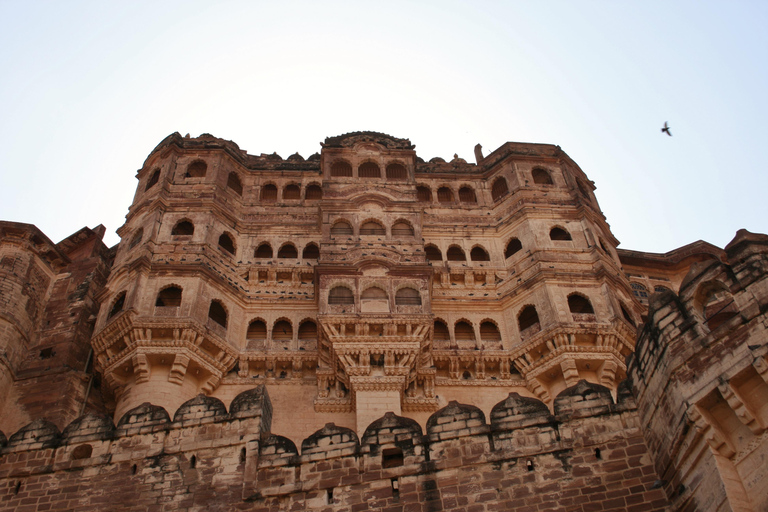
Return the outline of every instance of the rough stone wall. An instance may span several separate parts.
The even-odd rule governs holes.
[[[200,396],[183,404],[170,420],[164,409],[145,404],[127,413],[115,427],[108,417],[90,414],[77,419],[60,434],[55,425],[39,420],[12,435],[0,453],[0,510],[31,511],[56,510],[178,510],[469,511],[567,511],[614,510],[643,511],[664,510],[667,503],[661,490],[654,487],[656,478],[639,429],[632,398],[625,393],[615,405],[607,389],[582,382],[556,399],[554,416],[540,401],[512,394],[494,408],[489,425],[480,409],[453,402],[430,417],[425,435],[417,422],[389,413],[371,424],[360,439],[352,430],[329,424],[301,442],[301,454],[292,440],[270,433],[272,406],[263,386],[234,398],[228,412],[220,400]]]
[[[765,490],[768,483],[768,445],[766,441],[768,422],[768,335],[765,312],[768,307],[768,236],[750,234],[742,229],[726,248],[727,263],[705,262],[694,266],[682,284],[679,295],[669,291],[651,296],[648,322],[641,333],[629,372],[638,398],[638,408],[649,450],[674,510],[721,510],[748,511],[768,509],[768,494]]]

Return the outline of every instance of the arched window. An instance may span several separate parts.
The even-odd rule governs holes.
[[[272,258],[273,254],[272,247],[267,243],[262,243],[256,248],[254,256],[257,258]]]
[[[463,250],[457,246],[450,246],[447,252],[447,261],[466,261],[466,256]]]
[[[630,285],[632,289],[633,293],[638,300],[640,302],[644,304],[648,304],[648,290],[643,284],[635,282],[631,282]]]
[[[233,241],[231,237],[226,233],[222,233],[219,238],[218,242],[218,246],[225,251],[231,254],[235,254],[235,246]]]
[[[381,174],[379,166],[373,162],[365,162],[359,166],[358,171],[358,178],[380,178]]]
[[[302,340],[316,340],[318,335],[317,325],[313,320],[308,320],[301,323],[298,333],[298,338]]]
[[[460,188],[459,193],[459,198],[461,203],[467,203],[476,204],[477,202],[475,191],[471,188],[466,186]]]
[[[312,184],[307,186],[305,190],[305,200],[318,200],[322,199],[322,188],[318,185]]]
[[[354,297],[352,292],[349,288],[342,286],[337,286],[330,290],[328,300],[328,305],[350,305],[354,304]]]
[[[71,456],[73,460],[80,460],[90,458],[92,454],[92,446],[89,444],[81,444],[75,448],[72,452]]]
[[[108,318],[111,318],[122,311],[123,311],[126,298],[126,292],[124,291],[119,294],[115,300],[111,309],[108,315]]]
[[[396,294],[395,301],[396,305],[421,305],[422,301],[421,296],[418,290],[411,288],[401,288]]]
[[[480,332],[481,340],[486,341],[501,341],[501,335],[497,325],[492,322],[488,321],[482,321],[480,328]]]
[[[143,228],[139,228],[131,239],[131,240],[129,244],[129,249],[131,249],[138,245],[141,241],[143,237]]]
[[[590,199],[590,195],[587,189],[587,187],[581,180],[577,180],[577,185],[581,193],[585,198]]]
[[[344,161],[337,161],[332,164],[331,169],[331,177],[353,177],[353,171],[352,167],[348,162]]]
[[[272,203],[276,202],[277,198],[277,193],[278,193],[276,185],[272,184],[267,184],[262,187],[261,192],[260,201],[266,203]]]
[[[550,239],[554,241],[568,241],[572,240],[571,235],[565,229],[558,227],[553,227],[550,232]]]
[[[425,247],[426,257],[427,261],[442,261],[442,254],[439,248],[433,245],[429,245]]]
[[[217,300],[212,300],[209,307],[208,318],[217,324],[221,326],[226,328],[227,324],[227,314],[225,309],[221,303]]]
[[[372,286],[363,291],[361,295],[361,300],[387,300],[388,296],[386,291],[376,286]]]
[[[192,178],[200,178],[206,175],[207,168],[207,164],[202,160],[198,160],[188,165],[187,170],[185,177]]]
[[[508,194],[508,188],[506,180],[502,177],[498,177],[494,182],[492,186],[492,198],[495,202]]]
[[[490,261],[489,253],[479,246],[475,246],[470,252],[470,257],[471,261]]]
[[[519,328],[521,333],[529,329],[538,332],[540,328],[539,318],[535,306],[531,305],[526,305],[521,311],[518,317]]]
[[[298,253],[296,248],[293,244],[287,243],[281,247],[278,251],[277,258],[287,258],[289,259],[298,258]]]
[[[353,235],[353,228],[348,222],[344,221],[337,221],[331,228],[330,233],[332,236]]]
[[[432,194],[430,188],[423,186],[417,186],[417,200],[420,202],[426,202],[428,203],[432,201]]]
[[[169,286],[169,287],[162,289],[157,296],[155,305],[158,307],[180,307],[182,298],[182,288],[175,286]]]
[[[267,336],[267,328],[265,322],[262,320],[258,319],[252,321],[249,325],[247,331],[246,338],[249,340],[266,340]]]
[[[319,259],[319,249],[317,245],[313,243],[310,243],[305,246],[302,253],[302,258],[306,260],[307,259]]]
[[[386,168],[386,174],[387,180],[407,180],[407,172],[406,168],[402,165],[398,163],[389,164]]]
[[[533,182],[536,184],[545,185],[553,185],[553,181],[549,172],[541,168],[537,168],[532,171]]]
[[[361,225],[360,230],[360,235],[375,235],[382,236],[386,235],[386,230],[382,225],[377,222],[373,221],[367,221]]]
[[[229,173],[227,183],[227,187],[235,193],[241,196],[243,191],[243,187],[240,178],[236,172],[233,171]]]
[[[408,223],[404,221],[397,221],[392,227],[392,237],[409,237],[414,236],[414,231],[412,226]]]
[[[158,183],[160,175],[160,169],[155,169],[147,182],[145,189],[145,191],[148,190],[156,184]]]
[[[568,296],[568,303],[569,309],[571,313],[580,314],[594,314],[594,310],[589,299],[579,294],[574,293]]]
[[[439,320],[435,320],[434,325],[434,331],[433,338],[437,341],[450,341],[450,336],[449,331],[447,325],[443,321]]]
[[[289,184],[284,188],[283,195],[283,200],[298,200],[301,198],[301,194],[300,187],[295,184]]]
[[[620,306],[621,311],[624,318],[626,320],[634,327],[636,327],[636,324],[632,316],[628,311],[623,302]]]
[[[445,204],[449,204],[454,202],[454,198],[453,193],[450,188],[446,187],[440,187],[437,194],[439,202]]]
[[[505,258],[508,258],[516,253],[522,249],[522,245],[519,239],[513,237],[508,243],[505,252]]]
[[[172,236],[190,236],[194,234],[194,225],[190,221],[184,220],[177,223],[173,228],[171,232]]]
[[[654,287],[654,291],[655,293],[667,291],[671,291],[669,288],[661,285],[657,285]]]
[[[454,333],[456,341],[475,341],[475,334],[474,330],[472,326],[469,322],[465,321],[460,321],[455,324]]]
[[[293,336],[293,331],[292,326],[290,322],[286,320],[280,320],[274,324],[272,332],[272,339],[276,341],[287,341],[292,340]]]

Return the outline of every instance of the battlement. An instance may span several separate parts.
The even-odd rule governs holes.
[[[52,424],[39,419],[10,436],[0,452],[0,489],[8,489],[0,510],[14,510],[21,504],[85,508],[103,503],[104,487],[120,480],[118,495],[125,497],[110,504],[111,510],[135,510],[173,502],[177,507],[208,507],[236,509],[248,504],[249,510],[271,510],[273,506],[308,508],[326,506],[334,510],[357,505],[374,511],[409,504],[419,510],[448,509],[496,500],[506,510],[522,510],[531,503],[565,506],[578,503],[623,504],[644,503],[644,510],[663,510],[665,502],[660,490],[652,488],[655,477],[645,452],[631,397],[622,393],[620,402],[614,404],[609,389],[583,381],[557,397],[553,415],[542,402],[512,393],[494,408],[489,422],[477,407],[453,402],[429,417],[425,433],[416,421],[389,413],[370,424],[360,439],[354,431],[330,423],[302,441],[300,453],[293,441],[270,432],[272,406],[264,385],[238,395],[227,409],[220,400],[201,395],[186,402],[170,417],[164,409],[146,403],[127,412],[115,426],[108,417],[90,414],[78,418],[61,432]],[[44,481],[63,491],[52,497],[38,484]]]

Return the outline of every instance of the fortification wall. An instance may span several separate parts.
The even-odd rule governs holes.
[[[637,511],[664,510],[667,503],[661,490],[654,488],[656,477],[639,428],[633,400],[624,387],[615,404],[607,388],[581,382],[556,398],[554,416],[542,402],[513,393],[494,407],[489,422],[478,408],[453,402],[430,417],[425,434],[416,421],[389,413],[371,424],[360,439],[353,430],[329,424],[303,441],[300,448],[287,438],[271,433],[272,406],[263,385],[235,397],[228,410],[220,400],[200,395],[181,406],[171,419],[163,409],[147,403],[127,413],[115,427],[107,416],[88,415],[78,418],[60,433],[54,424],[38,420],[10,436],[0,456],[0,510],[29,511],[56,510],[218,510],[435,511],[622,510]],[[275,414],[291,414],[283,408]]]

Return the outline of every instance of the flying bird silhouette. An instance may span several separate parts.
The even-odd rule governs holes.
[[[660,130],[665,133],[669,136],[672,136],[671,132],[667,122],[665,120],[664,127]]]

